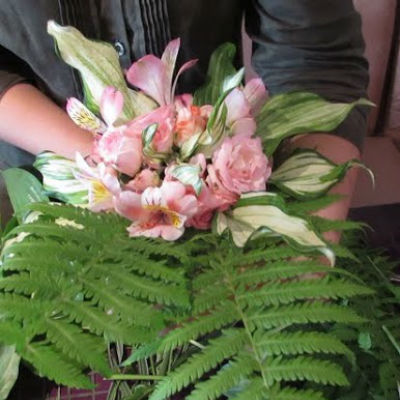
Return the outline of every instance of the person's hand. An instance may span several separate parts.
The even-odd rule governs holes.
[[[77,126],[62,109],[57,106],[32,85],[23,83],[15,85],[4,93],[0,100],[0,139],[4,140],[33,154],[48,150],[69,158],[74,159],[77,151],[81,153],[84,157],[92,152],[93,135]]]

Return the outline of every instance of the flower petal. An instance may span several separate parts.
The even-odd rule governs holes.
[[[234,122],[231,128],[232,135],[238,135],[250,137],[255,133],[256,129],[256,123],[253,117],[248,117],[246,118],[242,118]]]
[[[181,74],[187,70],[193,67],[198,61],[198,59],[194,59],[192,60],[191,60],[182,65],[182,66],[179,70],[175,78],[173,86],[171,92],[171,98],[173,99],[175,92],[178,80]]]
[[[134,221],[138,219],[143,216],[144,210],[142,209],[141,196],[140,194],[130,191],[122,191],[119,195],[114,197],[114,206],[117,212],[124,217]]]
[[[100,106],[101,114],[104,120],[108,126],[112,126],[118,118],[122,111],[124,103],[124,99],[121,92],[112,87],[106,87],[103,92],[101,99]]]
[[[227,119],[227,124],[230,125],[241,118],[245,118],[250,116],[250,106],[243,92],[236,88],[228,95],[225,101],[228,110]]]
[[[170,241],[174,241],[180,238],[183,234],[185,229],[183,226],[179,228],[169,225],[164,225],[166,226],[161,226],[161,237],[165,240]]]
[[[101,120],[82,103],[78,99],[74,98],[69,98],[66,106],[66,110],[69,116],[73,121],[77,125],[82,128],[89,131],[97,133],[103,133],[106,129],[106,127]]]
[[[169,96],[168,99],[168,103],[171,103],[173,100],[172,85],[173,75],[175,67],[180,46],[180,39],[178,38],[171,41],[166,47],[161,59],[165,67],[165,74],[166,78],[165,85],[165,94]]]
[[[268,97],[266,89],[264,84],[261,78],[254,78],[249,81],[245,86],[243,92],[246,98],[250,105],[251,113],[253,116],[257,115],[260,110],[265,103]]]
[[[146,94],[151,97],[159,103],[159,105],[165,105],[169,95],[166,91],[167,87],[167,75],[164,63],[158,58],[153,55],[146,55],[132,65],[127,73],[127,78],[130,83],[140,89]]]

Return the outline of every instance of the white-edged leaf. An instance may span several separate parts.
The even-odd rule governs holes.
[[[16,352],[14,346],[8,346],[0,345],[0,400],[6,400],[17,379],[19,371],[20,358]]]
[[[185,185],[192,186],[195,191],[198,196],[201,191],[203,186],[203,182],[200,176],[201,169],[198,165],[184,164],[180,164],[182,165],[177,165],[171,168],[170,173],[171,175]]]
[[[85,37],[76,29],[70,26],[64,27],[59,25],[53,21],[49,21],[47,31],[55,40],[59,54],[66,63],[79,71],[82,79],[85,92],[85,102],[88,108],[98,114],[100,102],[103,92],[106,87],[111,86],[118,90],[123,94],[124,100],[124,106],[122,116],[122,122],[129,121],[139,114],[139,110],[135,109],[130,92],[126,83],[120,66],[118,54],[111,44],[103,42],[90,40]]]
[[[285,211],[284,200],[277,194],[262,192],[244,194],[230,214],[225,215],[226,220],[222,219],[222,224],[226,224],[231,231],[233,240],[238,247],[243,247],[253,234],[262,230],[266,233],[280,236],[291,245],[304,252],[317,250],[324,254],[334,266],[335,257],[332,251],[313,229],[309,222],[302,218],[290,215]]]
[[[149,148],[157,131],[158,127],[158,125],[159,124],[155,123],[148,126],[148,127],[144,129],[142,133],[142,137],[143,147],[145,148]]]
[[[242,68],[234,74],[225,78],[224,83],[223,81],[222,92],[224,93],[228,91],[230,91],[239,86],[242,82],[244,78],[245,69],[243,68]]]
[[[313,150],[302,150],[296,152],[279,166],[272,174],[269,181],[284,192],[289,194],[298,199],[309,199],[318,197],[325,193],[340,180],[345,175],[340,172],[346,172],[350,166],[346,168],[342,169],[337,168],[337,165]]]
[[[72,160],[66,158],[55,154],[51,152],[43,152],[37,156],[34,166],[40,171],[43,176],[43,185],[44,189],[49,196],[70,204],[79,205],[83,206],[88,204],[88,187],[83,181],[76,179],[77,168],[76,163]]]
[[[18,221],[22,222],[25,211],[25,206],[28,204],[38,202],[48,202],[49,200],[45,193],[44,188],[37,178],[30,173],[22,169],[16,168],[11,168],[1,172],[2,174],[11,203],[13,207],[14,213]]]
[[[271,100],[266,103],[257,117],[257,135],[262,137],[267,155],[271,155],[283,139],[292,136],[299,134],[317,132],[329,132],[334,130],[349,114],[356,106],[373,106],[373,103],[365,99],[361,99],[351,103],[332,103],[313,93],[303,92],[293,92],[274,96]]]
[[[229,132],[226,126],[227,116],[228,112],[226,104],[224,102],[227,96],[231,92],[227,91],[220,98],[214,108],[212,112],[208,121],[206,129],[199,138],[199,145],[195,151],[201,153],[207,158],[211,158],[213,153],[217,149],[224,139]]]
[[[307,200],[318,197],[324,194],[337,183],[343,179],[348,170],[354,167],[361,167],[366,168],[362,163],[357,160],[353,160],[339,165],[334,163],[314,150],[308,149],[300,149],[296,151],[273,172],[268,182],[273,184],[284,192],[289,194],[298,199],[303,200]],[[372,173],[367,169],[373,175]]]
[[[210,58],[210,62],[208,68],[206,81],[205,85],[197,90],[194,95],[194,104],[199,106],[207,104],[215,104],[224,91],[223,88],[223,83],[227,77],[234,75],[236,73],[236,69],[233,64],[236,52],[236,47],[231,43],[224,43],[213,52]]]

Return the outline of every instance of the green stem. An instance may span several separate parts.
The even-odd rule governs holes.
[[[144,375],[130,374],[115,374],[108,378],[104,380],[145,380],[156,381],[161,380],[165,377],[163,376]]]
[[[237,294],[235,286],[231,279],[231,275],[225,269],[220,267],[220,270],[225,277],[225,281],[233,297],[233,301],[239,314],[250,343],[253,349],[255,358],[259,366],[260,371],[263,381],[265,387],[268,388],[270,387],[263,367],[262,357],[260,355],[248,323],[247,317],[244,312],[237,297]],[[221,266],[225,265],[222,259],[220,259]]]

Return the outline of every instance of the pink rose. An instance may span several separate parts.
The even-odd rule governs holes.
[[[129,182],[125,187],[127,189],[132,190],[138,193],[143,193],[146,188],[151,187],[155,187],[159,186],[161,182],[159,176],[155,171],[149,169],[145,169],[136,175],[134,179]]]
[[[134,176],[140,168],[142,163],[142,143],[140,137],[132,137],[126,136],[123,129],[116,129],[107,132],[99,139],[96,145],[95,153],[98,154],[105,163],[112,166],[119,171],[130,176]]]
[[[217,171],[213,165],[209,165],[207,168],[208,176],[206,179],[206,183],[210,189],[212,193],[218,201],[219,204],[218,209],[220,211],[224,211],[228,209],[232,205],[236,203],[239,198],[239,195],[233,192],[228,190],[223,184],[219,176]]]
[[[227,191],[237,195],[248,192],[261,191],[266,189],[266,183],[271,173],[271,167],[263,151],[260,138],[252,138],[240,135],[230,138],[226,138],[219,149],[214,154],[212,160],[212,166],[209,166],[209,179],[212,184],[218,186],[218,191],[222,191],[221,186]]]
[[[175,129],[175,137],[174,141],[176,146],[180,147],[189,139],[193,136],[204,131],[206,127],[209,116],[212,110],[212,106],[207,105],[200,107],[193,105],[193,97],[189,94],[185,94],[178,97],[175,101],[176,116]]]

